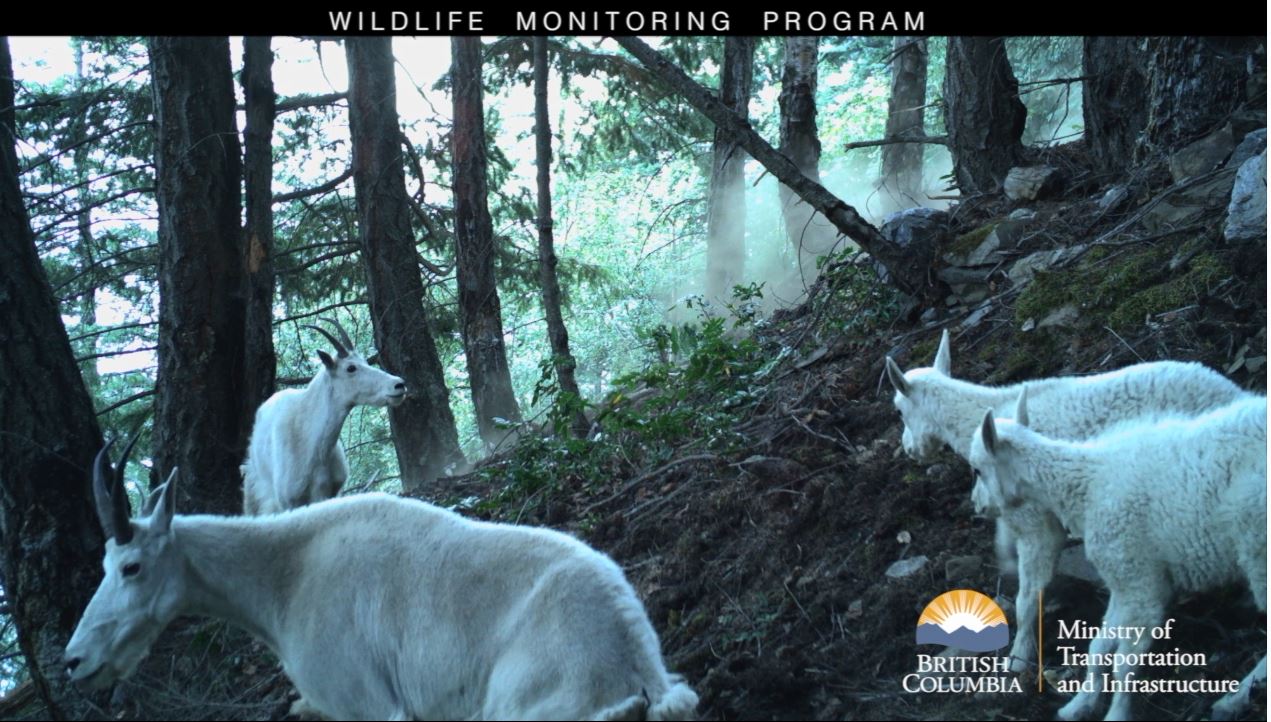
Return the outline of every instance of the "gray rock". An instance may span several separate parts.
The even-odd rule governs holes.
[[[1067,304],[1051,312],[1037,323],[1036,327],[1040,329],[1053,326],[1064,327],[1073,327],[1080,318],[1080,313],[1077,307],[1071,304]]]
[[[898,579],[910,576],[922,569],[929,560],[924,554],[914,557],[900,560],[894,563],[886,570],[885,575],[890,578]]]
[[[1098,208],[1105,213],[1116,211],[1125,203],[1129,196],[1129,191],[1125,186],[1119,185],[1110,188],[1098,202]]]
[[[1031,282],[1037,271],[1045,271],[1056,265],[1067,261],[1084,251],[1087,246],[1083,244],[1075,246],[1035,252],[1017,261],[1007,273],[1009,280],[1016,286]]]
[[[1230,197],[1235,178],[1230,174],[1223,173],[1205,182],[1178,192],[1173,193],[1152,207],[1144,216],[1142,222],[1145,228],[1152,232],[1189,223],[1202,213],[1225,205]]]
[[[968,305],[977,303],[988,297],[989,293],[988,286],[983,284],[960,284],[950,288],[960,304]]]
[[[1023,166],[1012,168],[1003,183],[1003,191],[1010,200],[1031,200],[1042,199],[1055,195],[1062,189],[1063,183],[1062,174],[1057,168],[1043,165],[1041,166]]]
[[[948,252],[943,255],[943,259],[951,266],[964,266],[995,265],[1007,257],[1005,252],[1016,248],[1024,232],[1026,221],[1007,220],[998,223],[978,245],[973,248],[959,252]]]
[[[986,284],[992,269],[985,267],[967,267],[954,265],[941,268],[936,272],[937,277],[951,285],[968,284]]]
[[[949,214],[944,210],[917,207],[891,213],[885,219],[880,229],[882,235],[916,257],[926,259],[933,259],[940,248],[946,244],[948,233]],[[876,263],[875,268],[881,279],[888,280],[888,274],[881,264]]]
[[[973,312],[959,324],[959,329],[969,329],[974,327],[980,323],[991,311],[991,303],[985,303]]]
[[[1229,167],[1238,168],[1245,162],[1265,150],[1267,146],[1267,128],[1261,128],[1247,134],[1237,146],[1228,163]]]
[[[1192,143],[1175,152],[1169,159],[1169,169],[1175,182],[1206,173],[1217,168],[1231,155],[1235,145],[1232,124],[1228,123],[1220,129],[1203,138]]]
[[[950,558],[946,563],[946,580],[950,583],[955,583],[973,576],[982,567],[982,558],[977,555],[967,555]]]
[[[1267,154],[1265,149],[1257,156],[1249,159],[1242,164],[1237,173],[1227,211],[1228,215],[1224,236],[1228,242],[1243,242],[1267,237],[1267,205],[1266,184]]]
[[[1008,219],[1011,220],[1026,222],[1031,222],[1037,218],[1037,212],[1031,209],[1025,208],[1019,208],[1008,215]]]

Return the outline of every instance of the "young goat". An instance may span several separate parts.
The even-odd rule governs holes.
[[[306,326],[324,335],[336,350],[335,359],[321,349],[317,353],[323,365],[305,389],[284,389],[271,396],[257,410],[246,460],[240,469],[244,482],[244,514],[251,515],[274,513],[335,497],[347,479],[348,467],[339,438],[341,427],[353,407],[358,405],[397,406],[405,399],[406,385],[403,379],[373,367],[355,350],[349,336],[338,322],[322,319],[335,327],[340,336],[339,341],[323,328]]]
[[[1111,591],[1104,628],[1152,628],[1160,624],[1174,592],[1201,591],[1233,581],[1248,580],[1260,610],[1267,610],[1267,398],[1252,396],[1198,417],[1159,417],[1126,423],[1083,443],[1050,439],[1028,428],[1027,391],[1020,394],[1015,420],[997,419],[990,410],[972,437],[970,457],[981,493],[1005,510],[1029,503],[1054,513],[1071,533],[1086,540],[1086,553]],[[1063,719],[1079,719],[1093,713],[1098,701],[1100,663],[1118,654],[1144,653],[1152,640],[1143,637],[1091,641],[1088,686],[1058,712]],[[1256,681],[1266,679],[1265,656],[1236,691],[1215,703],[1214,719],[1230,719],[1242,710]],[[1118,689],[1105,719],[1129,719],[1132,694]],[[1138,665],[1125,664],[1113,667],[1113,677],[1122,682],[1132,677]]]
[[[636,594],[613,560],[569,536],[549,530],[474,521],[422,502],[376,493],[348,497],[264,517],[174,516],[174,469],[148,518],[131,519],[121,472],[112,477],[106,448],[94,464],[94,488],[100,520],[108,536],[103,579],[65,651],[65,666],[72,680],[99,689],[131,674],[168,623],[181,613],[218,617],[245,628],[271,646],[310,709],[332,719],[666,719],[693,715],[698,696],[679,678],[666,672],[656,635]]]
[[[1078,440],[1092,436],[1119,422],[1159,412],[1193,415],[1226,405],[1247,394],[1226,378],[1199,363],[1163,361],[1139,364],[1099,375],[1054,378],[1028,382],[1034,429],[1057,438]],[[999,417],[1010,417],[1024,384],[1001,387],[984,386],[952,378],[948,330],[944,331],[933,366],[902,372],[890,357],[886,358],[887,374],[896,391],[893,402],[901,414],[904,427],[902,446],[913,459],[926,462],[945,442],[964,458],[969,458],[971,433],[976,429],[988,407]],[[976,490],[972,496],[977,512],[997,516],[995,544],[1002,567],[1009,570],[1014,558],[1019,558],[1019,582],[1016,604],[1016,624],[1035,618],[1037,596],[1050,581],[1067,536],[1056,518],[1028,502],[1006,511],[993,506]],[[1011,650],[1011,669],[1019,673],[1033,660],[1035,646],[1032,634],[1016,634]]]

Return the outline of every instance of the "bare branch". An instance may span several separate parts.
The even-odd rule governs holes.
[[[360,306],[365,306],[368,302],[364,297],[352,300],[338,302],[323,307],[274,321],[272,325],[277,326],[287,322],[309,318],[320,315],[334,309],[347,307]]]
[[[128,349],[124,349],[97,353],[80,357],[76,357],[76,362],[82,362],[99,358],[113,357],[137,353],[153,351],[157,350],[158,346],[151,346],[142,348]]]
[[[98,329],[94,331],[72,337],[69,340],[73,342],[82,340],[106,334],[115,331],[137,328],[151,327],[157,325],[157,322],[140,322]]]
[[[277,101],[275,108],[277,113],[289,112],[307,108],[333,105],[348,98],[346,92],[335,92],[330,94],[312,95],[299,95]]]
[[[333,191],[353,176],[353,171],[351,166],[338,176],[316,187],[275,195],[272,201],[276,204],[327,193]]]
[[[844,150],[850,150],[882,146],[895,144],[916,143],[920,143],[940,145],[948,145],[948,140],[947,136],[920,136],[916,137],[901,137],[885,138],[877,140],[851,142],[844,145]]]
[[[125,398],[107,407],[96,412],[96,416],[101,416],[138,400],[152,396],[156,394],[156,389],[148,389]]]

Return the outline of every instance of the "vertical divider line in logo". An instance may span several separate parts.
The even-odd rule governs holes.
[[[1037,682],[1039,695],[1044,692],[1043,682],[1044,676],[1043,623],[1044,612],[1043,601],[1043,589],[1038,589],[1038,641],[1037,645],[1038,657],[1038,673]]]

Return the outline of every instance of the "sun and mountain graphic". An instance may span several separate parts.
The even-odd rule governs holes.
[[[1005,616],[1000,608],[991,598],[977,591],[963,589],[946,592],[932,600],[923,611],[918,621],[916,636],[916,644],[937,644],[974,652],[986,652],[1000,649],[1009,643],[1009,627]]]

